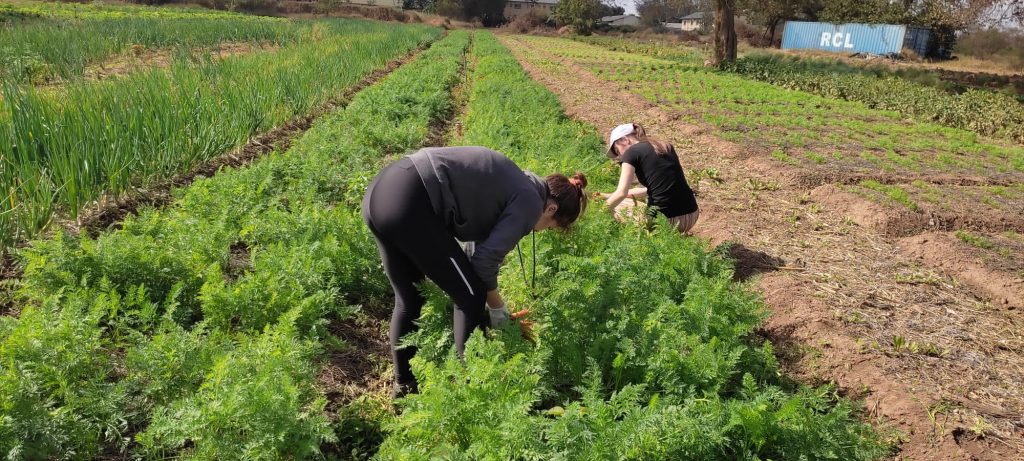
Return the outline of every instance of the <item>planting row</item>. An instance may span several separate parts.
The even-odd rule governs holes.
[[[593,35],[591,36],[573,36],[572,39],[581,42],[600,46],[613,51],[619,51],[630,54],[648,56],[672,61],[692,66],[701,66],[707,59],[705,52],[692,47],[679,44],[667,43],[657,40],[649,40],[618,38],[603,36]]]
[[[81,77],[88,66],[99,66],[106,60],[120,54],[139,55],[147,49],[170,48],[190,52],[195,48],[227,42],[253,42],[282,44],[294,41],[309,33],[310,24],[269,18],[219,13],[208,13],[204,10],[174,10],[170,17],[160,14],[167,10],[147,7],[114,7],[103,5],[64,5],[20,6],[0,5],[0,65],[0,80],[22,83],[42,84],[58,79],[69,80]]]
[[[595,205],[568,233],[539,233],[535,249],[525,240],[523,253],[537,252],[536,287],[526,280],[531,262],[521,267],[513,254],[499,281],[511,306],[530,309],[537,326],[536,345],[523,339],[514,325],[484,338],[479,332],[468,344],[464,363],[451,351],[450,301],[436,289],[430,289],[421,329],[411,341],[419,348],[413,364],[421,392],[400,400],[401,415],[386,425],[389,433],[377,457],[383,459],[874,459],[885,451],[868,426],[856,420],[849,405],[829,390],[781,386],[771,344],[754,341],[752,333],[763,317],[762,303],[744,286],[731,282],[732,266],[697,239],[681,237],[664,226],[653,233],[619,223]],[[616,169],[602,155],[602,142],[593,129],[566,118],[555,96],[528,77],[509,52],[489,34],[478,33],[474,48],[473,87],[463,123],[463,143],[484,145],[504,152],[521,165],[541,173],[582,169],[598,189],[613,187]]]
[[[826,97],[860,102],[870,108],[897,112],[907,117],[1024,143],[1024,107],[1015,95],[981,89],[958,89],[940,79],[933,71],[908,69],[895,71],[887,67],[850,66],[839,62],[764,52],[747,54],[725,67],[725,71],[785,88],[804,91]],[[689,67],[701,67],[705,59],[704,53],[692,47],[654,41],[650,42],[606,37],[574,37],[577,41],[598,45],[606,49],[666,59]]]
[[[726,67],[727,71],[786,88],[805,91],[827,97],[860,102],[871,108],[892,111],[920,120],[971,131],[981,134],[1005,138],[1024,144],[1024,106],[1014,96],[981,89],[970,89],[960,94],[950,93],[939,88],[922,85],[896,76],[879,76],[872,73],[852,72],[837,72],[833,69],[765,54],[756,54],[741,58]]]
[[[212,62],[178,63],[168,69],[151,69],[115,81],[70,83],[60,92],[37,91],[27,86],[5,85],[0,107],[0,155],[6,162],[0,173],[0,246],[7,247],[45,229],[55,212],[64,211],[75,219],[82,208],[106,196],[119,194],[135,186],[171,176],[244,143],[253,135],[268,130],[296,116],[306,114],[336,97],[369,73],[439,35],[439,29],[421,25],[395,26],[363,21],[337,20],[316,23],[312,39],[287,46],[274,53],[260,53]]]
[[[191,7],[159,8],[145,7],[127,4],[111,3],[54,3],[30,0],[17,0],[17,3],[0,5],[0,21],[31,21],[52,18],[77,19],[116,19],[139,18],[171,19],[194,18],[226,19],[239,18],[243,15],[230,12]]]
[[[1024,178],[1024,147],[1006,142],[982,138],[972,132],[931,123],[909,122],[897,112],[872,109],[860,103],[823,97],[800,91],[785,89],[728,73],[715,72],[672,61],[614,51],[598,46],[567,40],[543,37],[523,37],[524,41],[535,47],[575,61],[601,78],[613,82],[677,114],[682,120],[715,127],[719,137],[768,150],[777,161],[810,170],[839,170],[846,174],[871,174],[879,171],[917,177],[937,174],[1001,176],[1005,182]]]
[[[451,111],[450,87],[456,82],[469,36],[456,31],[375,85],[357,94],[346,108],[322,117],[288,152],[274,154],[243,169],[225,171],[176,191],[176,203],[163,209],[148,209],[123,223],[122,229],[91,239],[59,235],[53,240],[38,241],[20,254],[25,271],[18,290],[20,317],[0,317],[0,451],[12,459],[91,459],[101,456],[198,459],[291,459],[351,454],[343,443],[358,429],[327,409],[327,398],[317,381],[327,351],[348,347],[325,327],[360,314],[353,302],[385,302],[388,290],[373,241],[356,207],[371,174],[390,156],[419,146],[432,123]]]

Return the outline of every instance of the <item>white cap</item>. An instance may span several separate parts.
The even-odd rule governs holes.
[[[619,125],[612,130],[609,137],[606,154],[611,158],[615,157],[612,151],[613,144],[618,140],[630,134],[634,133],[634,125],[630,123]]]

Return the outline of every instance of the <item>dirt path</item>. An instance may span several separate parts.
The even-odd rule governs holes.
[[[375,399],[379,402],[388,401],[394,374],[391,365],[388,331],[392,308],[390,304],[366,304],[365,300],[352,300],[351,304],[358,304],[363,307],[351,321],[333,322],[329,327],[334,334],[345,341],[349,346],[330,354],[317,380],[330,398],[330,410],[335,412],[358,399]],[[432,122],[422,146],[439,146],[456,137],[461,127],[460,123],[471,88],[471,82],[468,78],[473,66],[470,55],[474,39],[471,34],[470,44],[466,48],[458,80],[450,90],[453,101],[450,111]],[[387,163],[405,154],[397,153],[389,156],[383,163]]]
[[[761,332],[775,344],[785,370],[811,385],[834,381],[847,396],[865,400],[867,417],[896,431],[882,429],[901,445],[897,458],[919,460],[1024,459],[1024,389],[1024,342],[1020,312],[1000,310],[978,300],[952,280],[936,274],[901,255],[895,243],[812,201],[809,190],[765,169],[741,146],[717,139],[704,127],[684,124],[651,103],[597,77],[576,65],[510,36],[500,37],[534,78],[558,95],[569,116],[592,124],[603,134],[616,124],[633,121],[642,123],[654,134],[674,143],[691,177],[699,169],[716,169],[721,181],[701,180],[697,183],[702,215],[695,231],[715,245],[731,240],[740,278],[758,275],[753,282],[763,293],[772,315]]]

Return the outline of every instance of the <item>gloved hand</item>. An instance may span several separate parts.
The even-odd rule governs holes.
[[[502,306],[494,307],[487,306],[487,310],[490,318],[490,324],[492,328],[499,328],[510,319],[510,314],[505,304],[500,305]]]

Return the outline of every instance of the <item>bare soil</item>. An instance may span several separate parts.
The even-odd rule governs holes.
[[[327,393],[330,403],[328,410],[337,415],[341,408],[359,398],[375,398],[382,401],[390,398],[391,383],[393,379],[390,344],[387,331],[392,306],[375,303],[368,304],[360,300],[351,300],[353,304],[361,304],[360,313],[347,320],[331,322],[329,329],[336,336],[344,340],[349,346],[340,351],[331,352],[323,365],[318,380]],[[422,146],[438,146],[454,138],[460,127],[457,121],[467,102],[471,83],[467,77],[472,62],[464,60],[461,67],[458,81],[450,90],[453,96],[453,104],[451,110],[432,122]]]
[[[834,166],[806,167],[792,167],[784,165],[765,157],[756,159],[765,163],[774,163],[773,168],[780,170],[779,173],[796,186],[804,188],[811,188],[827,184],[856,184],[866,180],[873,180],[883,184],[907,184],[917,181],[935,185],[970,186],[1007,186],[1021,182],[1022,176],[1004,175],[996,175],[980,176],[968,174],[930,173],[892,173],[882,172],[877,169],[865,169],[857,170],[850,168]]]
[[[859,194],[832,184],[827,184],[811,190],[811,198],[862,226],[884,235],[894,237],[903,237],[917,234],[924,231],[948,231],[964,229],[988,232],[1016,231],[1024,229],[1024,204],[1019,200],[1004,202],[996,207],[980,201],[977,196],[972,197],[962,188],[958,189],[965,194],[944,196],[939,203],[930,203],[911,196],[918,209],[913,210],[902,204],[894,202],[878,192],[861,189]]]
[[[1015,258],[1017,264],[1013,264],[1008,261],[1003,263],[986,261],[983,249],[974,248],[960,241],[953,234],[934,232],[902,238],[897,243],[902,252],[911,257],[919,259],[964,283],[981,297],[991,300],[995,306],[1002,306],[1008,309],[1024,309],[1024,276],[1021,271],[1023,262]]]
[[[689,125],[616,84],[602,80],[573,63],[508,35],[501,38],[533,78],[558,95],[569,116],[593,124],[602,135],[614,126],[630,120],[644,124],[652,135],[673,142],[686,169],[717,168],[722,181],[701,180],[698,184],[701,218],[693,231],[713,245],[731,241],[739,278],[749,277],[763,294],[771,315],[760,332],[776,344],[784,369],[808,384],[835,383],[845,396],[865,399],[865,418],[876,423],[899,448],[895,458],[921,460],[1024,459],[1024,356],[1023,320],[1019,314],[979,300],[950,277],[937,273],[902,253],[895,241],[834,211],[827,198],[838,189],[813,191],[789,180],[776,169],[752,167],[748,147],[714,138],[709,127]],[[881,210],[861,210],[865,220]]]
[[[369,309],[343,320],[333,320],[328,327],[330,333],[344,342],[341,348],[329,350],[317,378],[318,382],[328,398],[330,406],[329,411],[336,413],[339,408],[362,396],[373,395],[382,398],[388,395],[391,380],[390,361],[390,348],[387,332],[388,313],[380,309]]]

